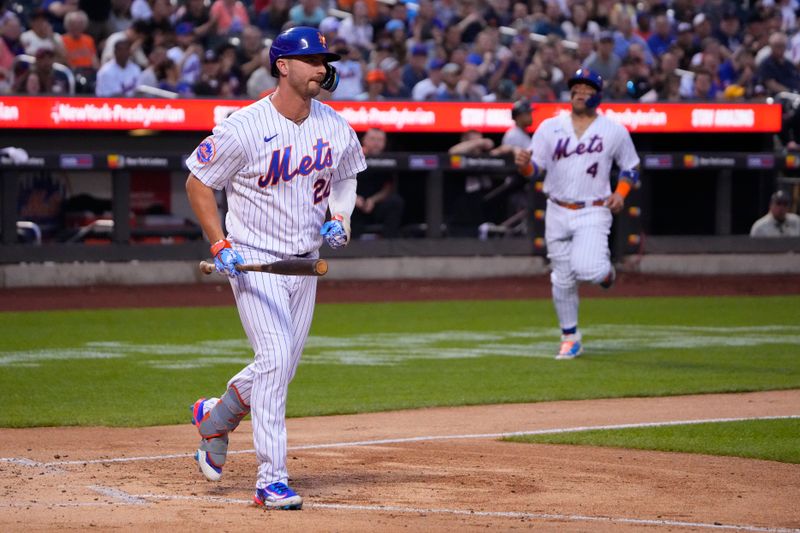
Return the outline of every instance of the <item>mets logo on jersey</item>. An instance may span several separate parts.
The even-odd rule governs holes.
[[[215,143],[210,135],[199,144],[196,150],[197,161],[203,165],[210,163],[214,160],[216,154]]]
[[[312,147],[313,155],[304,155],[299,158],[299,162],[295,168],[290,168],[292,157],[292,146],[285,147],[281,150],[274,150],[271,155],[266,175],[259,176],[258,183],[260,187],[274,186],[281,182],[289,182],[297,176],[307,176],[314,171],[320,171],[333,166],[333,155],[330,143],[319,137]]]

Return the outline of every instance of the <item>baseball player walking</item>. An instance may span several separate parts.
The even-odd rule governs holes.
[[[237,264],[270,262],[300,257],[316,258],[323,240],[334,249],[348,244],[350,233],[349,221],[356,199],[356,175],[367,167],[358,139],[350,125],[328,106],[314,99],[322,89],[334,91],[339,77],[330,63],[340,57],[328,50],[324,36],[314,27],[294,27],[276,36],[269,53],[272,75],[279,79],[274,93],[236,112],[214,128],[213,134],[202,141],[187,161],[190,172],[186,185],[189,201],[209,240],[217,271],[229,276],[242,324],[254,352],[254,361],[230,379],[221,398],[199,399],[192,408],[192,420],[202,437],[196,456],[201,472],[211,481],[220,479],[226,459],[228,436],[248,413],[252,414],[254,442],[258,465],[254,503],[265,508],[301,509],[303,499],[288,486],[285,412],[288,386],[297,368],[312,321],[317,277],[246,273],[236,270]],[[225,189],[229,208],[226,216],[227,238],[223,233],[213,190]],[[333,217],[325,222],[328,209]]]
[[[607,289],[613,284],[616,274],[610,259],[608,241],[613,215],[621,211],[626,196],[639,178],[639,159],[629,133],[624,127],[596,113],[602,97],[603,81],[598,74],[587,69],[579,69],[568,81],[572,109],[570,113],[548,119],[542,122],[535,132],[528,150],[515,150],[515,163],[523,175],[536,179],[546,174],[543,190],[548,198],[545,220],[545,237],[551,268],[552,297],[562,333],[560,349],[555,359],[573,359],[583,352],[582,337],[578,327],[578,282],[591,282]],[[618,185],[612,194],[610,186],[610,170],[615,161],[620,170]]]

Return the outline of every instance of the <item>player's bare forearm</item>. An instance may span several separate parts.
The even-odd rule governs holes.
[[[606,200],[606,205],[612,213],[617,214],[623,209],[625,200],[620,194],[615,192]]]
[[[214,190],[203,183],[192,174],[187,177],[186,185],[187,195],[191,206],[202,228],[211,243],[213,243],[225,238],[222,228],[216,201]]]

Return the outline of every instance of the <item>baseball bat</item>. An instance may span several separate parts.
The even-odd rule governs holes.
[[[328,265],[326,260],[322,259],[287,259],[263,264],[237,264],[235,268],[239,271],[250,271],[286,275],[311,276],[322,276],[326,274],[328,270]],[[206,261],[201,261],[199,265],[200,271],[205,274],[210,274],[216,271],[214,263]]]

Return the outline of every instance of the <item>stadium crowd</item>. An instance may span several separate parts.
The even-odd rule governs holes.
[[[800,89],[800,33],[798,29],[799,0],[763,0],[745,3],[721,0],[415,0],[185,0],[0,0],[0,93],[40,94],[73,92],[106,96],[128,96],[154,88],[186,96],[259,97],[275,87],[268,65],[268,42],[281,30],[293,25],[311,25],[321,29],[330,48],[343,56],[336,65],[342,80],[332,98],[348,100],[406,99],[452,101],[508,101],[525,98],[533,102],[565,99],[567,76],[581,66],[592,68],[606,78],[606,100],[671,101],[696,100],[753,100]]]

